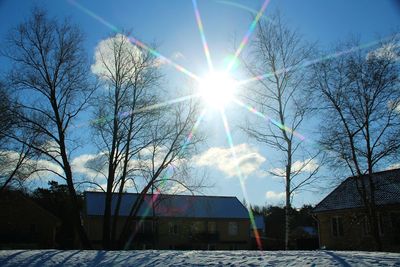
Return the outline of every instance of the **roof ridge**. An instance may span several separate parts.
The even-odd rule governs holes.
[[[357,185],[356,184],[359,179],[355,179],[360,177],[363,181],[368,174],[360,176],[352,176],[348,177],[342,181],[338,186],[327,195],[317,204],[313,210],[314,214],[323,211],[334,210],[338,207],[333,208],[333,202],[336,206],[339,202],[343,209],[345,206],[348,208],[352,205],[356,205],[358,207],[359,204],[353,204],[358,202],[360,197],[357,192],[352,192],[357,189],[352,188]],[[393,184],[391,182],[383,183],[383,181],[390,180],[397,184],[400,180],[400,169],[394,169],[373,173],[372,176],[373,180],[378,184],[383,186],[380,188],[376,187],[376,196],[382,192],[386,186]],[[342,205],[344,200],[335,200],[339,196],[347,198],[348,194],[352,194],[351,192],[355,193],[354,197],[348,199],[349,205]],[[384,205],[388,200],[383,198],[381,199],[376,199],[378,205]],[[395,197],[395,198],[398,204],[400,200],[399,197]],[[389,174],[388,176],[382,176],[382,174]],[[394,177],[389,175],[394,173]],[[349,187],[346,190],[346,186]],[[335,202],[340,201],[337,203]]]
[[[400,168],[395,168],[397,169],[389,169],[381,171],[375,172],[372,173],[373,176],[384,173],[393,172],[395,172],[399,171],[400,173]],[[347,177],[346,180],[350,178],[355,178],[367,176],[370,174],[366,173],[364,174],[363,174],[359,176],[360,175],[355,175]]]
[[[195,195],[177,194],[162,194],[160,195],[167,196],[180,196],[197,197],[207,197],[224,198],[234,198],[239,199],[235,196],[226,196],[208,195]],[[89,193],[95,193],[106,194],[105,192],[97,191],[85,191],[83,192],[84,194]],[[140,193],[125,192],[121,194],[132,195],[140,195]],[[145,195],[156,195],[154,194],[148,193]],[[119,194],[118,192],[114,192],[111,194]]]

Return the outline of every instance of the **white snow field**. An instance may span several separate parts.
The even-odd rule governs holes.
[[[400,266],[400,253],[368,252],[330,251],[321,250],[317,251],[207,251],[162,251],[158,250],[136,251],[98,251],[94,250],[88,251],[68,250],[70,251],[52,250],[4,250],[0,252],[0,266],[94,266],[98,267],[103,266],[215,266]]]

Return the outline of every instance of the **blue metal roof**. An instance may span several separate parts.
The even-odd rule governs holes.
[[[141,216],[153,216],[152,201],[152,197],[154,198],[155,216],[160,217],[195,218],[234,218],[247,219],[249,218],[247,210],[239,200],[235,197],[206,196],[186,195],[166,195],[146,195],[145,200],[140,209],[138,215]],[[105,193],[101,192],[85,192],[85,196],[86,214],[90,216],[102,216],[104,213],[105,197]],[[139,194],[127,193],[123,193],[119,215],[127,217],[132,206]],[[112,214],[114,214],[117,201],[118,194],[114,193],[112,196]]]

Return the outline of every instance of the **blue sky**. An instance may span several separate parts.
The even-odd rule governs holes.
[[[114,32],[112,28],[99,21],[99,18],[118,29],[131,30],[134,37],[148,44],[157,44],[157,50],[165,56],[172,59],[192,72],[200,76],[207,73],[208,68],[191,0],[151,0],[97,1],[79,0],[75,2],[63,0],[22,1],[0,0],[0,38],[3,39],[9,28],[15,26],[28,16],[33,5],[38,5],[46,8],[51,16],[70,17],[72,21],[81,27],[86,36],[85,44],[89,58],[93,59],[95,48],[98,43]],[[300,31],[308,42],[318,42],[319,47],[327,48],[353,34],[361,38],[363,44],[391,34],[400,27],[400,1],[388,0],[323,0],[271,0],[262,19],[265,19],[278,8],[291,28]],[[227,57],[234,52],[234,41],[240,42],[250,25],[252,17],[251,10],[258,11],[264,1],[252,0],[197,0],[204,27],[205,34],[215,68],[223,68]],[[266,171],[280,166],[275,165],[273,152],[245,136],[237,127],[243,118],[243,111],[230,106],[226,112],[233,131],[233,140],[245,159],[251,153],[250,159],[258,169],[249,173],[245,183],[250,202],[257,204],[272,204],[283,203],[281,198],[284,187],[283,182],[266,175],[261,175]],[[200,148],[198,158],[205,160],[217,154],[223,157],[229,148],[219,114],[208,113],[202,124],[201,131],[207,131],[209,137],[206,144]],[[216,186],[205,193],[223,195],[236,195],[239,199],[243,199],[242,190],[237,176],[230,177],[230,169],[225,166],[204,164],[209,173],[210,179]],[[166,76],[165,86],[171,97],[180,94],[183,87],[188,86],[187,77],[172,67],[165,65],[162,70]],[[319,190],[319,193],[302,192],[294,197],[294,205],[299,206],[305,203],[315,204],[328,192]],[[75,157],[96,152],[95,147],[89,144],[83,147],[76,153]],[[1,71],[5,71],[8,66],[4,59],[0,58]],[[79,134],[88,135],[88,127],[81,127]],[[308,133],[310,140],[314,129],[310,129]],[[86,9],[79,8],[77,4]]]

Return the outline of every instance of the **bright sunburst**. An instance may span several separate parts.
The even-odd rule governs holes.
[[[199,86],[199,92],[204,101],[210,106],[217,109],[222,109],[228,105],[233,99],[235,95],[237,87],[237,81],[232,78],[228,73],[224,72],[211,72],[200,81]]]

